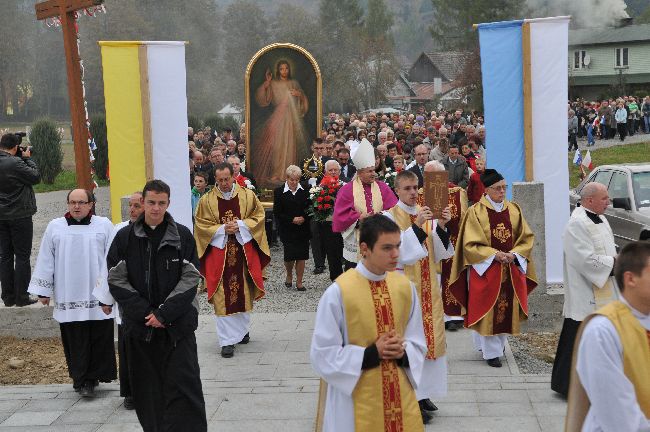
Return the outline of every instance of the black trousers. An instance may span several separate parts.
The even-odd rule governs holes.
[[[321,243],[325,251],[325,254],[327,258],[329,269],[330,280],[334,281],[342,272],[342,265],[343,241],[341,233],[332,232],[332,222],[318,222]]]
[[[356,268],[357,263],[352,262],[345,259],[345,258],[343,259],[344,265],[344,271],[346,271],[352,268]]]
[[[567,397],[569,387],[572,365],[573,353],[576,335],[580,326],[581,322],[573,320],[569,318],[565,318],[561,332],[552,371],[551,386],[552,390],[561,394]]]
[[[132,395],[128,369],[128,355],[126,347],[126,339],[124,333],[123,325],[118,325],[118,347],[119,369],[120,396],[125,397],[131,397]]]
[[[0,220],[0,284],[2,288],[2,299],[6,305],[19,304],[26,304],[29,299],[27,290],[31,275],[30,257],[31,253],[33,233],[32,216],[13,220]]]
[[[183,432],[187,431],[200,432],[207,431],[207,422],[198,361],[196,339],[193,333],[175,342],[169,336],[168,331],[161,329],[155,329],[149,342],[126,335],[126,346],[128,354],[130,380],[136,413],[144,432]]]
[[[92,381],[109,382],[117,378],[117,370],[114,347],[114,319],[96,320],[60,323],[60,328],[63,346],[70,377],[72,378],[74,387],[79,388],[85,381]]]
[[[619,134],[619,137],[621,141],[625,141],[624,140],[627,134],[627,127],[626,123],[618,123],[617,126],[617,130]]]
[[[325,267],[325,255],[323,247],[323,243],[320,234],[319,227],[320,223],[312,219],[310,222],[311,239],[310,240],[315,267]]]

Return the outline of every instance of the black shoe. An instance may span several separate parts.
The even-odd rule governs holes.
[[[325,267],[323,266],[318,266],[314,269],[313,274],[320,274],[324,273],[325,269]]]
[[[234,345],[230,345],[222,347],[221,352],[221,356],[224,358],[230,358],[234,356]]]
[[[429,399],[425,399],[418,401],[419,406],[421,410],[427,411],[429,412],[433,412],[438,410],[438,407]]]
[[[299,291],[306,291],[306,288],[303,286],[299,286],[301,287],[296,287],[296,290]]]
[[[133,397],[129,396],[127,397],[125,397],[124,400],[123,405],[126,410],[132,410],[136,407],[134,407],[134,402]]]
[[[500,358],[497,357],[492,359],[487,360],[487,364],[492,367],[498,368],[502,367],[502,362],[501,364]]]
[[[11,307],[15,306],[15,302],[8,301],[4,301],[4,306],[7,307]]]
[[[460,320],[456,321],[452,321],[451,324],[451,328],[454,330],[462,330],[464,327],[464,321]]]
[[[95,385],[94,381],[86,381],[81,387],[79,392],[82,397],[86,398],[90,398],[95,396]]]
[[[288,282],[286,282],[284,283],[285,287],[290,288],[292,287],[292,283]]]
[[[239,343],[240,344],[248,344],[250,340],[250,336],[248,332],[242,339]]]
[[[16,305],[17,307],[21,307],[28,306],[34,304],[39,300],[31,298],[30,298],[25,302],[17,302]]]
[[[421,409],[421,413],[423,424],[428,424],[433,418],[433,414],[428,411]]]

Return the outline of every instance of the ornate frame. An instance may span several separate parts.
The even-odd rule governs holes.
[[[249,158],[251,141],[250,126],[250,106],[249,102],[250,96],[250,76],[253,68],[260,57],[264,54],[278,48],[288,48],[297,51],[306,57],[310,62],[316,75],[316,85],[317,89],[316,102],[316,117],[317,119],[316,136],[320,136],[322,129],[322,79],[320,69],[315,59],[307,50],[300,46],[290,43],[273,43],[262,48],[252,57],[248,64],[246,69],[244,86],[245,92],[245,112],[246,152],[247,158],[246,171],[251,170],[251,158]]]

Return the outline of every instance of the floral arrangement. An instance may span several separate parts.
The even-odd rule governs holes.
[[[390,168],[386,168],[383,181],[393,190],[394,190],[395,178],[396,177],[398,173],[397,171]]]
[[[248,189],[252,191],[257,195],[259,195],[259,192],[252,183],[251,180],[244,176],[240,174],[236,179],[237,183],[240,187]]]
[[[307,210],[307,214],[308,214],[317,221],[326,221],[329,217],[333,215],[334,204],[337,193],[344,183],[337,178],[327,176],[322,179],[320,185],[312,187],[309,191],[309,195],[311,203]]]

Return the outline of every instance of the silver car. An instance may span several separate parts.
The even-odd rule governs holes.
[[[638,240],[650,240],[650,163],[641,163],[639,164],[604,165],[595,168],[575,189],[570,190],[570,206],[572,212],[580,198],[579,194],[583,186],[590,182],[597,182],[607,186],[611,204],[606,210],[604,215],[612,228],[617,246],[621,247],[630,242]]]

